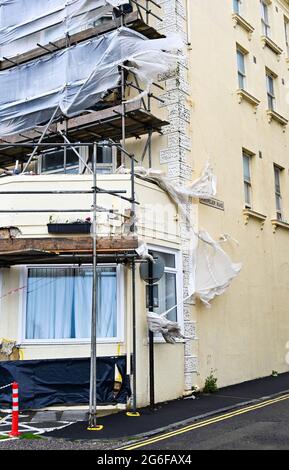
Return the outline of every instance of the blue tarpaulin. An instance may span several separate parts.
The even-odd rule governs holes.
[[[82,404],[88,404],[89,400],[90,365],[90,359],[85,358],[81,359],[64,359],[42,360],[16,361],[8,361],[0,362],[0,387],[15,381],[19,384],[19,401],[20,409],[37,409],[52,405],[63,404],[67,405]],[[97,401],[101,404],[107,404],[118,403],[125,404],[131,393],[129,378],[126,374],[126,357],[102,357],[97,359]],[[0,390],[0,406],[11,406],[11,388]],[[122,378],[122,386],[118,393],[114,393],[115,371],[116,365]]]

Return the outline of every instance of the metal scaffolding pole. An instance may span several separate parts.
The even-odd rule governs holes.
[[[97,164],[96,166],[97,158],[97,144],[94,142],[93,151],[93,223],[93,230],[92,234],[93,240],[93,280],[92,303],[91,330],[91,359],[90,382],[89,427],[88,430],[100,430],[103,428],[97,424],[97,322],[98,318],[97,305],[97,209],[97,179],[96,174]]]
[[[46,134],[56,115],[59,109],[59,107],[58,105],[46,126],[38,142],[38,144],[34,149],[32,153],[24,167],[22,173],[26,173],[25,172],[29,165],[32,161],[38,149],[39,144],[41,144]]]

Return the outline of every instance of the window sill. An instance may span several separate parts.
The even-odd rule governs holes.
[[[239,103],[240,105],[244,99],[246,101],[254,107],[254,111],[256,114],[257,110],[257,109],[260,103],[260,100],[259,100],[252,95],[246,91],[242,89],[238,89],[237,92]]]
[[[277,55],[279,60],[280,60],[280,55],[281,55],[283,51],[273,40],[266,36],[261,36],[261,41],[264,49],[266,46]]]
[[[262,231],[264,229],[264,225],[267,218],[267,216],[265,215],[252,210],[253,209],[244,209],[243,212],[244,217],[245,221],[245,225],[248,225],[250,218],[254,219],[260,222]]]
[[[268,119],[269,125],[273,120],[278,123],[284,127],[284,131],[288,123],[288,120],[284,117],[276,112],[276,111],[268,109],[267,112]]]
[[[284,229],[289,230],[289,223],[280,220],[274,219],[271,220],[271,221],[273,228],[273,233],[276,233],[278,229],[279,228],[280,228]]]
[[[51,339],[52,340],[24,340],[24,339],[20,341],[20,348],[23,349],[31,347],[50,346],[82,346],[80,345],[86,346],[90,346],[92,340],[88,339],[70,339],[58,340],[60,339],[55,340]],[[124,343],[124,338],[97,338],[97,344],[120,344]]]
[[[235,28],[239,25],[241,27],[248,33],[249,39],[250,40],[251,40],[253,32],[255,30],[253,26],[249,23],[240,15],[236,13],[233,13],[232,17],[234,25],[234,29]]]

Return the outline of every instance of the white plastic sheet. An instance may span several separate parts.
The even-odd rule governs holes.
[[[206,231],[200,231],[194,241],[193,254],[194,263],[190,278],[189,294],[194,300],[199,299],[210,308],[210,303],[215,297],[223,294],[240,271],[242,267],[242,263],[234,263],[221,247],[219,243],[214,240]]]
[[[211,167],[208,163],[204,169],[202,175],[198,179],[188,186],[177,184],[165,176],[162,171],[150,169],[148,170],[142,167],[136,167],[135,172],[141,177],[146,180],[154,182],[166,192],[176,204],[183,215],[191,230],[190,241],[190,254],[191,260],[188,296],[182,303],[190,299],[194,301],[197,299],[201,300],[206,306],[210,307],[210,303],[215,297],[224,293],[238,274],[242,267],[242,263],[234,263],[217,242],[205,231],[197,232],[194,228],[195,222],[190,216],[184,208],[184,204],[188,201],[188,197],[208,199],[216,195],[216,178]],[[131,171],[120,166],[119,173],[126,173]],[[231,238],[226,234],[223,241]],[[165,317],[167,312],[160,316]],[[149,322],[154,319],[147,318]]]
[[[169,194],[169,195],[178,206],[187,202],[189,197],[194,198],[210,199],[216,195],[217,191],[217,179],[209,162],[205,167],[200,177],[189,185],[186,186],[176,183],[166,176],[162,171],[150,168],[138,167],[135,168],[135,173],[142,178],[149,181],[152,181]],[[118,171],[120,173],[128,173],[131,171],[121,166]]]
[[[22,65],[0,72],[0,136],[10,135],[34,128],[50,120],[54,112],[58,107],[58,116],[62,114],[69,117],[77,115],[93,106],[103,98],[109,90],[117,86],[120,79],[119,66],[125,62],[131,63],[143,82],[155,79],[158,74],[167,70],[175,61],[175,56],[168,51],[184,46],[179,36],[175,35],[162,39],[149,40],[142,35],[127,28],[120,28],[111,33],[84,42]]]
[[[171,344],[175,344],[177,339],[187,339],[182,335],[180,326],[177,322],[173,322],[167,319],[164,315],[160,315],[153,312],[148,312],[147,317],[149,330],[155,333],[161,333],[166,342]]]
[[[110,14],[113,8],[128,3],[128,0],[17,0],[0,0],[0,58],[4,56],[11,57],[21,54],[37,47],[37,43],[44,45],[62,38],[67,34],[72,34],[92,25],[92,24],[105,15]]]

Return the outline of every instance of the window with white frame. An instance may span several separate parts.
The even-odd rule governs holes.
[[[57,173],[64,174],[77,174],[81,173],[85,170],[83,162],[84,160],[91,168],[92,154],[92,146],[89,151],[87,147],[79,147],[75,147],[76,152],[71,148],[67,148],[65,152],[63,149],[52,149],[41,154],[38,161],[38,173],[51,174]],[[115,150],[111,146],[98,147],[97,154],[97,173],[111,173],[115,170],[114,159]],[[83,161],[82,162],[77,153],[80,155]]]
[[[271,33],[271,30],[269,18],[269,8],[268,1],[266,0],[260,0],[261,10],[261,16],[262,30],[262,34],[267,37],[270,37]]]
[[[27,267],[27,289],[25,302],[24,329],[23,340],[30,341],[89,340],[91,332],[92,291],[93,277],[92,267],[55,267]],[[98,266],[97,271],[97,294],[98,298],[97,309],[98,320],[97,325],[97,335],[99,339],[115,339],[120,338],[121,330],[121,279],[120,268],[109,266]]]
[[[276,103],[275,86],[276,77],[271,71],[267,70],[266,73],[267,91],[268,109],[274,111],[276,107]]]
[[[281,221],[283,220],[282,202],[281,185],[281,176],[283,169],[277,165],[274,165],[274,169],[275,189],[275,195],[276,207],[277,219]]]
[[[79,173],[79,158],[77,154],[71,149],[67,148],[65,152],[63,149],[52,149],[48,151],[41,154],[38,161],[38,172],[46,174],[54,173],[77,174]],[[80,148],[76,147],[76,151],[80,153]]]
[[[238,81],[239,89],[244,90],[246,89],[246,75],[245,60],[246,54],[238,45],[237,48],[237,57],[238,77]]]
[[[150,250],[150,254],[157,258],[160,258],[164,263],[165,267],[165,271],[163,276],[159,282],[155,284],[154,295],[154,313],[162,314],[173,307],[175,307],[167,316],[168,319],[172,321],[179,321],[177,304],[179,303],[178,296],[179,272],[180,274],[179,265],[179,257],[176,253],[161,251],[157,250]]]
[[[233,0],[233,12],[236,14],[241,15],[241,12],[242,2],[243,4],[242,0]]]
[[[249,154],[247,151],[243,150],[243,168],[244,188],[245,204],[245,208],[251,209],[252,207],[252,192],[251,171],[251,164],[252,154]]]

